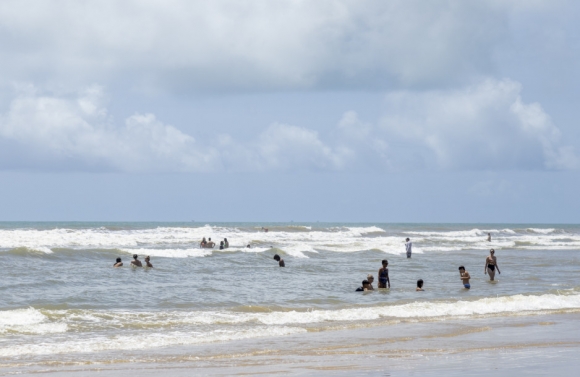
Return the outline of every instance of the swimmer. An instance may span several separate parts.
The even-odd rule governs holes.
[[[278,261],[279,265],[279,267],[285,267],[285,263],[283,259],[282,260],[278,254],[275,254],[273,258],[274,260]]]
[[[229,248],[229,243],[227,239],[228,238],[224,238],[223,243],[224,241],[224,249],[227,248]]]
[[[379,281],[378,288],[389,288],[390,290],[390,281],[388,273],[388,261],[386,260],[382,260],[382,263],[383,267],[379,269],[378,273]]]
[[[470,274],[466,271],[464,266],[460,266],[459,268],[460,278],[461,279],[463,284],[466,289],[470,289]]]
[[[363,280],[362,282],[362,286],[356,289],[357,292],[362,291],[368,291],[369,289],[369,285],[370,285],[368,281],[367,280]]]
[[[247,248],[251,248],[251,245],[249,244],[245,247]]]
[[[484,267],[484,274],[489,274],[490,280],[490,281],[494,281],[495,273],[495,269],[497,268],[498,275],[499,274],[501,274],[495,255],[494,256],[495,252],[494,249],[490,249],[490,254],[486,259]]]
[[[372,284],[373,284],[374,280],[374,276],[372,274],[368,274],[367,276],[367,280],[369,283],[369,290],[374,290],[374,288]]]
[[[222,241],[221,240],[219,249],[222,250],[225,248],[224,245],[224,241]]]
[[[409,238],[406,238],[406,242],[405,245],[407,258],[411,258],[412,250],[412,243]]]
[[[215,247],[215,243],[211,241],[211,238],[208,238],[208,243],[207,241],[206,247],[212,248]]]
[[[488,233],[487,241],[490,242],[491,242],[491,233]]]
[[[134,260],[132,262],[131,260],[131,265],[135,267],[142,267],[142,265],[141,261],[138,260],[138,255],[136,254],[133,255]]]
[[[200,248],[204,248],[206,246],[207,242],[204,236],[202,240],[200,243]]]
[[[122,260],[119,256],[117,259],[116,257],[116,263],[115,261],[114,267],[119,267],[123,266]]]
[[[153,266],[150,262],[150,256],[146,256],[144,260],[146,264],[146,267],[152,268]]]
[[[261,227],[263,228],[261,229],[265,232],[268,232],[268,228]]]
[[[419,279],[417,282],[416,292],[417,291],[423,291],[425,290],[421,287],[423,287],[423,283],[424,283],[422,279]]]

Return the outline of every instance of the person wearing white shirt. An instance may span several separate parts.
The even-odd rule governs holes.
[[[405,245],[407,258],[411,258],[412,250],[412,243],[409,238],[406,238],[406,242]]]

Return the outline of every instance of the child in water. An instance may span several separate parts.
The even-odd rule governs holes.
[[[466,271],[464,266],[460,266],[459,268],[460,278],[461,279],[463,284],[466,289],[470,289],[470,274]]]
[[[374,290],[374,288],[372,284],[373,284],[374,280],[374,276],[372,274],[368,274],[367,276],[367,280],[369,283],[369,290]]]
[[[424,283],[422,279],[419,279],[417,282],[417,286],[416,291],[423,291],[425,290],[421,287],[423,287],[423,283]]]

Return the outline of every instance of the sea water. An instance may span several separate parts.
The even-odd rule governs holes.
[[[580,266],[580,226],[567,225],[459,224],[278,224],[225,223],[213,224],[183,223],[0,223],[0,366],[118,362],[159,360],[172,354],[174,349],[203,344],[222,344],[247,339],[279,339],[301,333],[346,330],[360,326],[396,325],[405,321],[466,320],[489,317],[515,317],[580,311],[580,284],[577,279]],[[376,286],[382,259],[388,259],[391,289],[360,293],[355,291],[368,274],[374,274]],[[493,247],[501,272],[492,283],[484,273],[485,259]],[[155,268],[131,268],[130,262],[135,252],[142,259],[148,254]],[[463,289],[458,271],[461,264],[472,274],[471,290]],[[201,237],[211,238],[218,246],[213,249],[200,249]],[[409,260],[405,254],[405,240],[408,236],[413,243],[413,256]],[[272,257],[278,253],[285,261],[286,267],[280,269]],[[424,279],[424,292],[415,292],[417,279]],[[219,241],[228,238],[230,248],[219,251]],[[124,267],[113,268],[116,257],[123,258]]]

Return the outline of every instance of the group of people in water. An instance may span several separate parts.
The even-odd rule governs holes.
[[[494,249],[490,249],[490,255],[486,257],[484,269],[484,274],[489,275],[490,280],[494,282],[495,274],[495,269],[501,275]],[[378,289],[390,289],[391,285],[389,277],[388,260],[382,260],[382,266],[378,271],[378,276],[379,280],[378,285]],[[470,282],[471,276],[464,266],[458,266],[460,278],[465,289],[471,289]],[[355,291],[369,291],[374,290],[373,284],[374,280],[374,276],[370,273],[366,279],[362,281],[362,285]],[[216,245],[209,237],[207,241],[205,236],[200,243],[200,248],[212,248]],[[412,254],[412,243],[408,237],[405,241],[406,258],[411,258]],[[134,254],[131,263],[131,267],[143,267],[142,262],[138,259],[138,255]],[[272,258],[278,262],[279,267],[285,267],[285,261],[277,254]],[[230,246],[226,237],[220,243],[220,250],[226,249]],[[417,282],[416,291],[424,291],[423,287],[424,281],[420,278]],[[150,256],[146,256],[144,260],[145,262],[145,267],[152,268],[153,266],[150,261]],[[123,267],[122,259],[118,257],[113,267]],[[488,233],[488,241],[491,239]],[[251,247],[248,243],[247,248]]]
[[[209,237],[207,241],[205,237],[204,236],[202,240],[200,243],[200,248],[208,248],[212,249],[214,248],[216,244]],[[221,240],[220,243],[219,249],[221,250],[226,249],[229,247],[229,243],[227,239],[228,238],[224,238],[222,242]]]
[[[133,254],[133,259],[130,264],[133,267],[143,267],[143,263],[138,259],[138,254]],[[150,256],[146,256],[144,260],[145,264],[145,267],[149,268],[153,268],[153,266],[150,261]],[[123,265],[122,259],[119,257],[117,257],[113,267],[122,267]]]
[[[490,249],[490,255],[486,257],[484,268],[484,274],[489,275],[490,281],[494,281],[496,268],[498,274],[501,274],[497,261],[494,249]],[[378,289],[391,287],[388,270],[388,262],[386,259],[382,261],[382,266],[377,273],[379,278]],[[464,266],[459,266],[458,268],[461,281],[465,289],[471,289],[470,282],[471,276]],[[362,281],[361,287],[357,288],[356,291],[369,291],[374,290],[373,284],[374,280],[374,276],[370,273],[366,279]],[[416,291],[424,291],[423,287],[424,281],[420,278],[417,282]],[[407,257],[410,258],[410,252],[407,250]],[[410,243],[408,237],[406,243]]]

